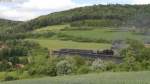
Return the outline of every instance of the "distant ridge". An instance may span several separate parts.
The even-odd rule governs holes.
[[[117,24],[119,22],[120,24],[118,25],[123,26],[127,26],[144,27],[150,27],[150,5],[125,5],[114,4],[110,5],[98,5],[82,7],[77,8],[65,11],[57,12],[42,16],[41,16],[37,18],[20,24],[15,27],[18,33],[19,32],[24,32],[33,30],[39,28],[47,26],[59,24],[68,23],[76,21],[91,19],[97,19],[101,20],[102,19],[113,20],[117,20]]]
[[[15,21],[3,19],[0,19],[0,27],[9,27],[17,25],[23,22],[19,21]]]

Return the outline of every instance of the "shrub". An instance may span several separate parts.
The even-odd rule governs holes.
[[[76,56],[72,58],[76,61],[75,62],[77,67],[78,67],[82,66],[86,64],[86,62],[85,58],[83,58],[80,56]]]
[[[106,71],[115,71],[116,69],[116,64],[115,63],[110,61],[110,62],[105,63],[106,67]]]
[[[56,76],[57,75],[56,72],[56,64],[52,63],[46,63],[44,64],[40,64],[36,65],[29,69],[28,70],[28,74],[32,76],[33,75],[39,75],[52,76]]]
[[[35,68],[31,68],[28,70],[28,74],[31,75],[35,75],[36,73],[36,69]]]
[[[95,71],[101,70],[104,71],[106,67],[105,63],[100,59],[96,59],[92,64],[92,70]]]
[[[42,66],[38,68],[37,73],[44,75],[51,76],[56,76],[57,75],[56,72],[56,66],[54,64],[50,64],[48,65]]]
[[[57,71],[57,75],[66,75],[71,73],[72,71],[72,67],[73,69],[72,64],[71,65],[68,61],[64,60],[62,61],[58,62],[56,66]]]
[[[9,63],[5,62],[1,62],[3,63],[0,63],[0,71],[4,71],[9,70],[11,69],[11,65],[10,67]]]
[[[19,78],[11,76],[6,76],[4,79],[4,81],[7,81],[18,80]]]
[[[90,72],[92,70],[87,66],[83,66],[79,68],[77,72],[79,74],[86,74]]]
[[[47,75],[52,76],[56,76],[57,75],[56,68],[55,66],[50,66],[48,67],[47,67],[45,71]]]

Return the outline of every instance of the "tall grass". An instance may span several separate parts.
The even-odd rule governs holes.
[[[83,75],[73,76],[67,76],[53,77],[53,78],[51,77],[39,79],[25,80],[16,81],[10,82],[5,82],[0,84],[150,84],[150,72],[114,72],[116,73],[112,72],[104,72],[106,73],[92,74]]]
[[[130,39],[142,40],[145,39],[150,39],[150,37],[145,35],[136,34],[131,32],[116,31],[115,31],[111,28],[103,28],[101,29],[102,28],[98,29],[90,30],[82,31],[78,30],[74,31],[62,31],[61,33],[68,36],[79,37],[91,39],[100,39],[109,40],[107,41],[115,40],[120,39],[118,40],[123,39],[121,40]]]
[[[62,49],[63,48],[78,49],[87,49],[92,50],[90,49],[94,50],[109,49],[111,46],[111,44],[103,43],[88,43],[80,42],[66,41],[57,40],[45,39],[27,39],[30,40],[38,42],[41,46],[51,49],[50,50]]]

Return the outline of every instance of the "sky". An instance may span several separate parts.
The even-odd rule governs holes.
[[[0,18],[14,20],[21,21],[25,21],[33,19],[39,16],[48,14],[54,12],[65,10],[77,7],[88,6],[86,5],[103,4],[150,4],[150,0],[0,0]]]

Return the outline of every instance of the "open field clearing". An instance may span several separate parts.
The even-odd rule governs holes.
[[[136,34],[127,30],[123,29],[124,30],[117,28],[105,28],[93,27],[93,29],[91,30],[67,30],[61,31],[61,29],[63,29],[67,27],[71,28],[73,28],[68,25],[53,25],[55,26],[50,26],[42,28],[35,30],[33,31],[36,32],[48,32],[46,31],[54,32],[58,32],[60,33],[68,36],[79,37],[91,39],[99,39],[110,40],[108,41],[112,40],[116,40],[120,39],[118,40],[122,39],[122,40],[126,39],[130,39],[143,40],[150,39],[150,37],[147,35]]]
[[[40,32],[51,31],[55,32],[60,31],[60,30],[65,28],[66,27],[70,25],[55,25],[53,26],[49,26],[38,29],[34,30],[34,32]]]
[[[8,82],[4,82],[0,84],[150,84],[150,72],[105,72],[107,73],[91,74],[84,75],[72,76],[68,76],[52,77],[38,79],[24,80],[23,80]]]
[[[107,49],[108,49],[112,46],[110,44],[100,43],[86,43],[80,42],[66,41],[57,40],[43,39],[27,39],[30,40],[37,42],[42,46],[50,49],[51,50],[55,49],[53,50],[65,48],[76,49],[89,49],[90,51],[90,49],[94,50]]]
[[[117,39],[115,40],[120,39],[134,39],[139,40],[150,39],[150,37],[145,35],[135,34],[131,32],[116,31],[114,31],[110,28],[105,28],[107,29],[98,29],[90,30],[82,31],[84,30],[80,31],[82,30],[70,31],[62,31],[62,33],[69,36],[78,37],[86,38],[93,39],[101,39],[109,40],[113,40]]]

